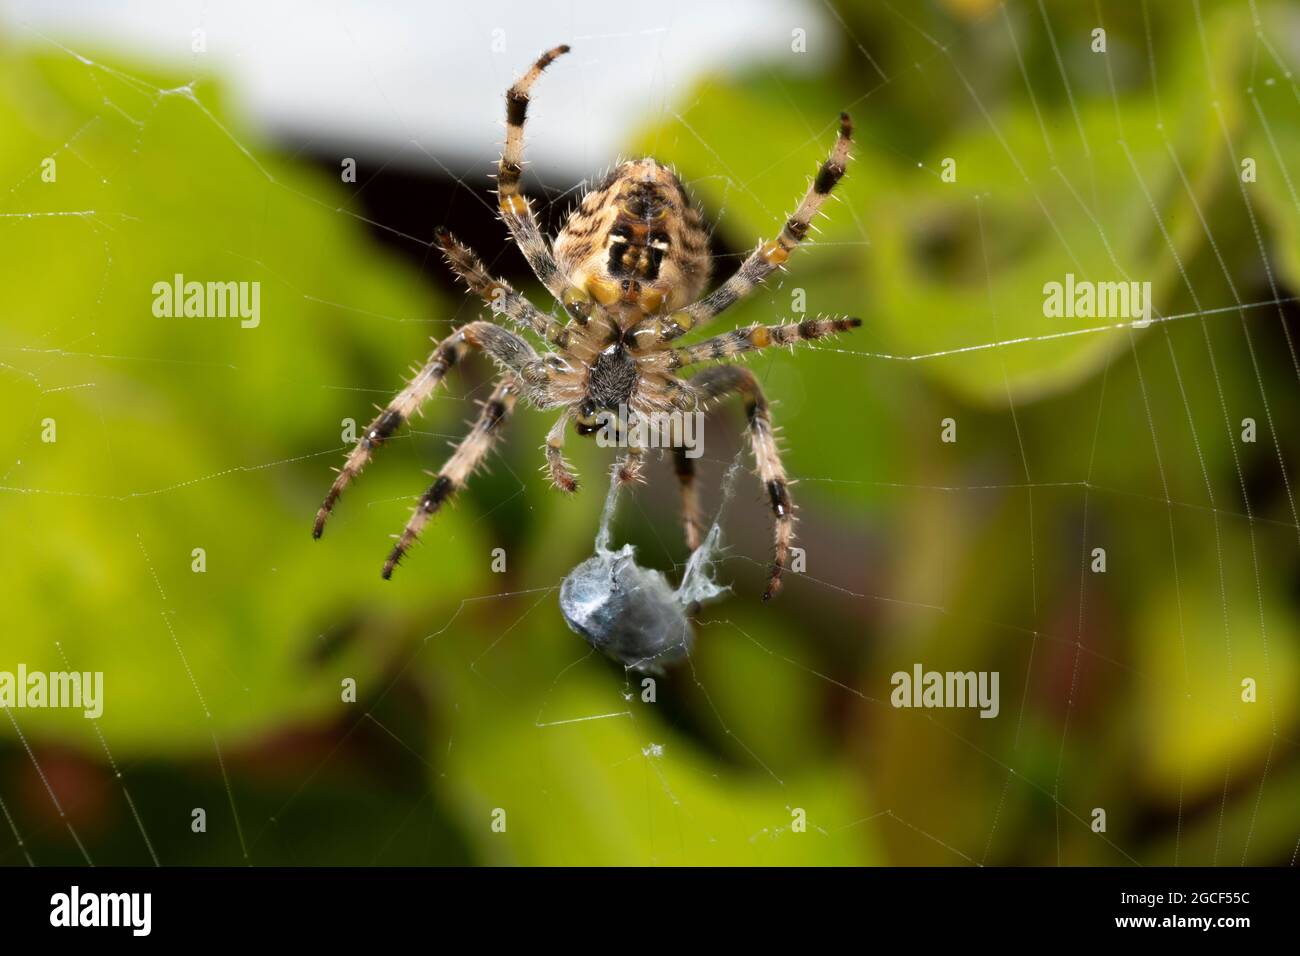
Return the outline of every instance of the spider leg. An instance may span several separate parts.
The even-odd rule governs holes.
[[[520,327],[529,329],[561,350],[572,352],[582,358],[594,357],[595,350],[587,346],[585,338],[576,336],[562,323],[542,312],[504,280],[492,277],[487,271],[479,256],[468,246],[458,240],[446,229],[440,227],[435,234],[435,242],[444,254],[452,270],[465,282],[469,289],[487,302],[495,315],[503,316]]]
[[[572,416],[572,407],[567,407],[547,434],[545,448],[547,466],[552,482],[558,489],[570,493],[576,491],[578,483],[563,456],[563,452],[567,426]]]
[[[620,414],[610,419],[619,443],[627,449],[616,461],[613,467],[613,476],[621,484],[643,481],[642,472],[645,453],[641,435],[637,429],[629,427],[629,422]]]
[[[643,481],[642,474],[642,469],[644,461],[644,447],[630,444],[625,454],[619,458],[615,465],[615,469],[618,481],[622,484]]]
[[[461,440],[428,489],[419,500],[414,512],[397,541],[383,567],[382,577],[387,580],[430,519],[457,490],[464,487],[472,473],[483,461],[491,450],[514,407],[519,390],[514,375],[506,374],[486,402],[468,434]]]
[[[861,320],[857,318],[816,318],[794,323],[767,326],[758,325],[737,329],[682,348],[668,349],[668,369],[675,369],[710,360],[717,360],[756,350],[780,346],[791,346],[848,331],[861,326]]]
[[[428,399],[451,367],[456,365],[471,348],[485,351],[501,366],[517,375],[527,395],[542,394],[553,376],[548,367],[527,342],[513,332],[488,322],[474,322],[462,326],[440,342],[410,382],[367,427],[362,437],[352,449],[318,511],[313,530],[313,538],[319,538],[330,513],[342,492],[372,458],[375,450],[397,431]]]
[[[774,519],[774,559],[763,600],[769,600],[780,590],[783,574],[788,566],[789,550],[794,538],[794,507],[788,491],[788,481],[775,441],[768,404],[757,379],[747,367],[726,365],[704,369],[688,381],[706,405],[732,394],[738,394],[743,398],[747,416],[749,437],[759,476],[768,495]]]
[[[787,261],[791,253],[806,237],[813,219],[821,209],[831,191],[844,174],[849,157],[852,129],[851,120],[847,113],[841,113],[838,138],[829,157],[821,166],[817,175],[796,210],[786,222],[776,239],[761,243],[733,276],[712,292],[697,302],[662,319],[646,320],[648,328],[657,330],[657,341],[668,342],[707,322],[749,294]]]
[[[698,491],[695,481],[696,476],[695,461],[686,455],[687,449],[683,447],[674,447],[674,462],[681,495],[682,515],[685,539],[688,548],[693,552],[700,546],[704,524],[700,507]]]
[[[520,186],[524,156],[523,133],[532,85],[553,61],[570,50],[569,45],[561,45],[544,52],[533,65],[506,93],[507,116],[505,145],[499,162],[497,178],[498,203],[502,217],[537,278],[577,321],[585,325],[592,310],[590,295],[569,284],[561,273],[549,244],[542,234],[529,200],[522,194]]]

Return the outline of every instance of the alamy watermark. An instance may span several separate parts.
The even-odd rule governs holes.
[[[704,412],[682,410],[644,413],[620,404],[616,410],[603,410],[597,414],[596,442],[600,447],[635,448],[680,448],[687,459],[698,459],[703,453]]]
[[[153,316],[161,318],[239,318],[241,328],[256,328],[260,323],[260,281],[187,281],[182,273],[176,273],[170,281],[165,280],[154,283],[152,289],[154,299],[152,308]]]
[[[68,893],[56,893],[50,898],[51,911],[49,920],[51,927],[118,927],[131,929],[133,935],[138,937],[151,935],[152,894],[148,892],[83,892],[78,885],[72,885]]]
[[[1150,324],[1152,312],[1151,281],[1096,282],[1076,279],[1073,273],[1067,273],[1064,282],[1050,281],[1043,286],[1043,315],[1049,318],[1110,318],[1134,320],[1136,327]]]
[[[954,672],[925,671],[921,663],[916,663],[911,671],[896,671],[890,679],[895,688],[891,694],[891,703],[896,708],[979,708],[981,718],[995,718],[1000,711],[999,672],[980,671]]]
[[[81,709],[86,719],[98,719],[103,713],[103,672],[28,671],[25,664],[19,664],[16,672],[0,671],[0,708],[36,708]]]

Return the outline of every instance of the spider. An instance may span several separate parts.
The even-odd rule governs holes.
[[[406,387],[376,417],[350,451],[316,516],[313,536],[318,539],[338,498],[380,447],[424,404],[449,370],[473,350],[487,352],[502,374],[470,430],[420,499],[382,569],[387,580],[430,519],[464,484],[495,444],[519,397],[540,409],[562,410],[543,446],[551,482],[563,492],[575,492],[578,483],[562,453],[570,420],[580,435],[595,435],[604,415],[621,408],[642,415],[703,411],[733,394],[744,401],[750,446],[774,516],[774,555],[764,601],[780,590],[794,535],[794,510],[764,391],[749,368],[716,364],[683,379],[675,373],[691,366],[764,348],[793,345],[859,327],[857,318],[815,318],[796,323],[744,327],[683,347],[673,345],[679,337],[709,322],[751,292],[785,264],[845,171],[853,132],[848,114],[840,114],[838,139],[800,203],[775,239],[760,243],[731,278],[701,298],[711,272],[706,227],[676,174],[650,157],[621,163],[582,198],[551,245],[543,236],[528,199],[522,194],[523,132],[532,86],[545,69],[570,47],[563,44],[544,53],[506,93],[507,134],[497,173],[499,213],[538,279],[563,307],[564,321],[540,311],[508,283],[489,274],[478,255],[442,228],[434,240],[457,276],[486,301],[493,315],[537,336],[550,347],[541,354],[518,333],[492,321],[470,321],[440,341]],[[687,546],[698,549],[703,528],[693,461],[682,448],[673,448]],[[613,471],[619,482],[639,481],[645,449],[630,442]]]

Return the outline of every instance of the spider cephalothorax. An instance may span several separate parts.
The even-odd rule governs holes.
[[[423,367],[368,427],[352,450],[318,513],[313,533],[318,538],[338,497],[380,446],[416,412],[449,370],[471,350],[487,352],[503,373],[473,426],[422,497],[383,568],[387,579],[428,521],[486,457],[519,397],[536,407],[563,409],[546,441],[547,466],[553,483],[563,491],[576,491],[577,482],[563,458],[563,445],[570,420],[579,434],[594,435],[612,412],[618,417],[704,410],[733,393],[744,399],[751,447],[772,511],[775,529],[775,554],[765,599],[779,590],[793,538],[793,508],[765,397],[753,373],[737,365],[716,365],[680,379],[678,370],[754,350],[812,340],[859,326],[857,318],[817,318],[796,323],[742,328],[679,348],[673,342],[739,301],[784,265],[845,170],[851,137],[850,117],[841,113],[836,146],[776,239],[761,243],[728,280],[701,299],[710,274],[707,231],[676,174],[650,158],[622,163],[585,195],[552,244],[547,242],[521,189],[524,125],[532,85],[547,65],[570,48],[562,45],[545,53],[507,93],[507,138],[498,169],[498,198],[501,215],[539,280],[564,308],[563,321],[539,310],[503,280],[492,277],[474,252],[441,229],[435,239],[455,273],[501,318],[540,338],[548,346],[540,355],[525,338],[494,322],[470,322],[439,342]],[[688,547],[699,547],[702,523],[694,477],[694,461],[683,448],[674,448]],[[644,448],[629,442],[616,471],[621,481],[638,480]]]

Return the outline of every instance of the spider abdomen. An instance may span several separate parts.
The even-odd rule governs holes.
[[[573,277],[573,281],[626,327],[647,316],[674,309],[697,298],[710,273],[708,239],[703,220],[674,172],[651,158],[621,163],[583,198],[557,237],[554,250],[561,269]]]

